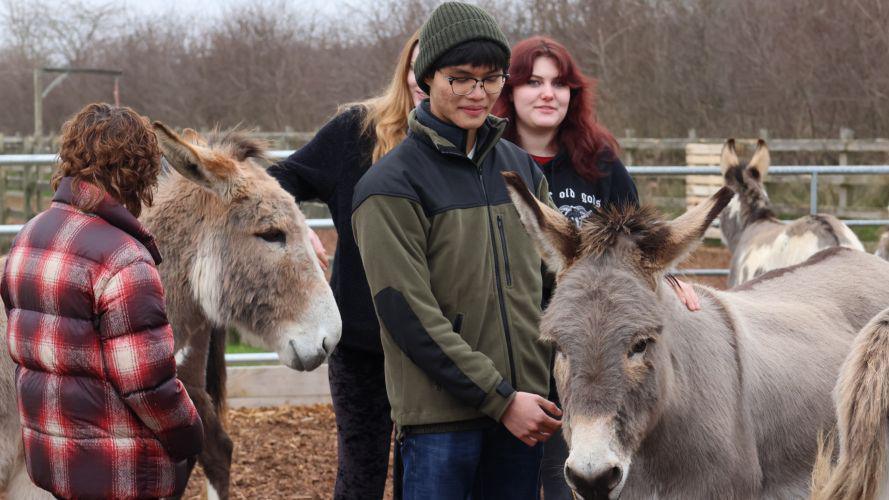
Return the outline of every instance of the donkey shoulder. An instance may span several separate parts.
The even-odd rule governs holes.
[[[843,246],[860,250],[864,249],[858,238],[849,228],[833,215],[825,214],[811,214],[794,221],[785,228],[789,237],[810,235],[814,236],[821,247],[836,246]]]

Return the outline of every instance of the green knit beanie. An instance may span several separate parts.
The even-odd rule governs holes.
[[[419,36],[419,53],[414,65],[414,73],[419,87],[425,92],[429,93],[429,87],[423,80],[424,75],[437,59],[459,44],[473,40],[490,40],[500,45],[509,57],[510,49],[508,41],[492,16],[479,7],[459,2],[445,2],[435,9],[422,27]]]

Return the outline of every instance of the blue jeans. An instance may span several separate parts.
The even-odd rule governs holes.
[[[404,467],[403,500],[494,500],[498,499],[533,500],[539,499],[539,471],[542,454],[542,445],[529,447],[516,438],[501,424],[489,429],[469,431],[406,435],[401,444]]]

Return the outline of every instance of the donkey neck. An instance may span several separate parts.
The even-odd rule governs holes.
[[[738,195],[735,195],[727,207],[719,214],[720,230],[724,241],[731,252],[735,252],[744,228],[741,216],[741,206]]]
[[[764,186],[760,184],[756,184],[752,181],[747,181],[739,188],[737,197],[740,205],[740,218],[742,228],[745,228],[756,222],[766,219],[777,219],[772,209],[770,200]]]
[[[739,186],[734,187],[737,193],[726,208],[719,214],[720,228],[724,240],[731,253],[736,253],[746,231],[755,224],[766,222],[780,224],[771,208],[771,204],[764,186],[745,179]]]
[[[658,482],[670,483],[677,477],[700,477],[703,470],[730,471],[735,475],[726,478],[733,488],[754,489],[759,472],[752,429],[744,410],[743,395],[744,374],[737,340],[731,318],[716,295],[708,287],[694,286],[701,299],[702,310],[695,312],[688,311],[667,287],[661,287],[658,294],[665,311],[664,329],[659,344],[662,349],[660,369],[663,377],[660,417],[641,445],[637,455],[640,465]]]
[[[672,387],[668,387],[664,401],[666,409],[688,400],[688,396],[696,394],[699,398],[710,398],[714,394],[698,385],[715,372],[732,373],[737,376],[727,378],[722,382],[727,386],[738,387],[741,383],[741,369],[737,341],[731,319],[721,302],[709,287],[694,285],[701,300],[701,311],[689,312],[669,287],[661,286],[658,290],[658,297],[664,306],[665,318],[661,342],[669,356],[670,364],[663,367],[668,372]]]

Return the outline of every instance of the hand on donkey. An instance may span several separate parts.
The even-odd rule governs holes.
[[[329,259],[327,255],[326,251],[320,239],[315,231],[309,228],[309,237],[313,248],[319,260],[322,270],[327,270],[329,266]]]

